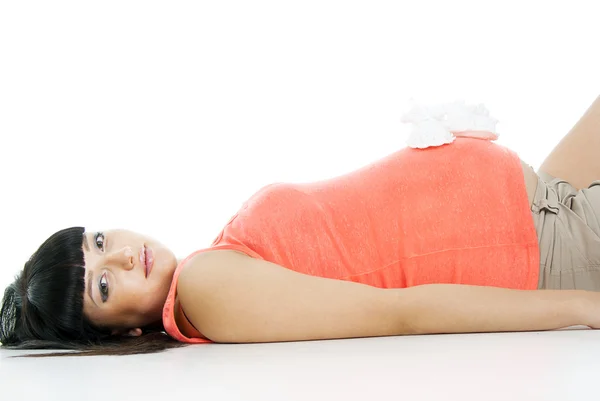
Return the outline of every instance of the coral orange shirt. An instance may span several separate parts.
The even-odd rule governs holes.
[[[177,280],[182,267],[195,254],[217,249],[233,249],[304,274],[357,282],[384,288],[400,288],[432,283],[454,283],[520,289],[537,289],[539,269],[539,251],[537,237],[531,214],[520,160],[515,153],[497,144],[481,139],[457,138],[453,143],[434,148],[420,149],[404,148],[382,159],[348,174],[312,183],[275,183],[262,188],[250,198],[225,226],[210,247],[197,251],[181,262],[177,268],[163,312],[163,321],[166,331],[177,340],[194,343],[209,342],[205,339],[185,337],[175,322],[174,314]],[[190,326],[186,332],[197,332]]]

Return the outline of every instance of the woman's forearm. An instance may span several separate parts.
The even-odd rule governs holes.
[[[514,290],[491,287],[441,284],[430,284],[403,289],[398,291],[399,302],[408,315],[404,315],[405,322],[414,334],[433,333],[499,332],[508,331],[529,331],[557,329],[577,325],[591,325],[587,318],[590,309],[593,309],[593,294],[584,291]]]

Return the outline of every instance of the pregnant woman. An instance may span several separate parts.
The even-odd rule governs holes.
[[[81,355],[145,353],[189,343],[235,343],[292,341],[415,334],[550,330],[579,324],[600,329],[600,180],[600,97],[544,161],[537,174],[513,152],[488,140],[495,135],[474,125],[453,130],[451,140],[429,146],[406,147],[349,174],[313,183],[274,183],[259,190],[237,211],[211,244],[180,260],[165,246],[151,238],[124,229],[90,233],[81,227],[66,228],[52,235],[36,251],[4,294],[0,318],[0,340],[5,347],[21,349],[56,348],[80,350]],[[420,129],[441,128],[442,122],[429,119]]]

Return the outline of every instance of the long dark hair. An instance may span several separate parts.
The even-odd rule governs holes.
[[[138,337],[129,337],[111,335],[110,330],[96,326],[86,319],[83,312],[84,278],[85,272],[83,246],[85,227],[71,227],[57,232],[50,236],[26,262],[23,269],[16,277],[14,282],[5,289],[0,312],[0,341],[3,347],[13,349],[63,349],[75,351],[27,355],[31,356],[98,355],[124,355],[156,352],[182,345],[165,334],[162,326],[144,330],[145,334]]]

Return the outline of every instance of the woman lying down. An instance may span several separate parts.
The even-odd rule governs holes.
[[[537,174],[512,151],[495,143],[495,122],[484,108],[455,103],[434,108],[414,108],[404,119],[414,125],[408,146],[346,175],[311,183],[275,183],[260,189],[236,212],[210,245],[178,260],[171,250],[152,238],[126,230],[87,231],[81,226],[57,231],[39,247],[4,294],[0,318],[0,340],[4,347],[21,349],[54,348],[79,350],[82,355],[148,353],[183,344],[273,342],[421,334],[547,330],[579,325],[600,328],[600,180],[600,100],[600,96],[544,161]]]

